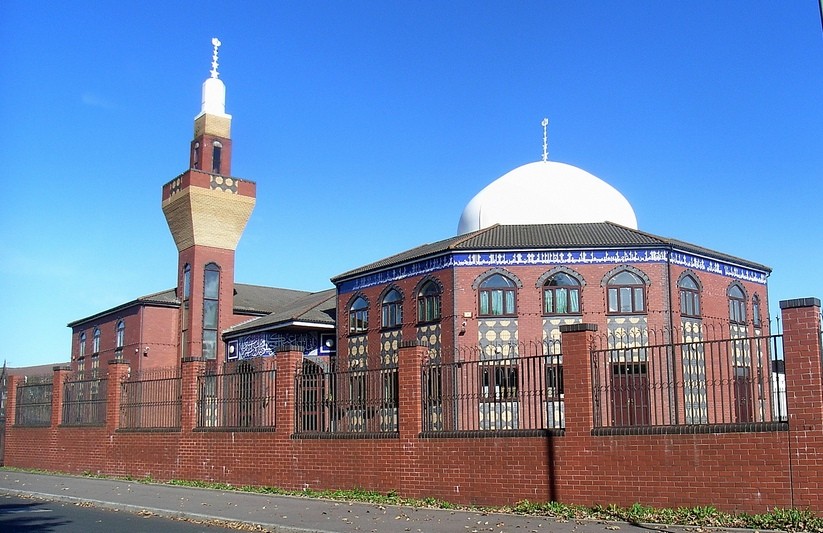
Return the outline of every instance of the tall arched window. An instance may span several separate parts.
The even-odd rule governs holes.
[[[219,311],[219,304],[220,268],[216,263],[210,263],[205,267],[204,274],[203,322],[202,341],[202,356],[206,359],[215,359],[217,355],[217,338]]]
[[[99,328],[95,327],[93,332],[92,349],[93,354],[99,353],[100,349],[100,332]]]
[[[495,273],[484,280],[479,287],[479,308],[478,312],[479,316],[514,316],[516,313],[516,286],[515,282],[499,273]]]
[[[729,301],[729,315],[730,321],[734,324],[746,324],[746,296],[742,288],[738,284],[734,284],[729,288],[727,293]]]
[[[608,298],[608,312],[612,314],[636,314],[645,313],[645,285],[642,279],[635,274],[627,270],[623,270],[610,278],[607,284]]]
[[[433,281],[429,280],[422,286],[418,292],[417,299],[417,318],[419,323],[433,322],[441,319],[441,298],[440,287]]]
[[[360,296],[351,303],[349,314],[349,331],[354,334],[365,333],[368,329],[368,303],[364,297]]]
[[[563,272],[559,272],[551,276],[544,285],[543,290],[543,313],[546,315],[565,314],[580,314],[580,282],[569,274]]]
[[[115,346],[116,350],[121,350],[124,346],[124,342],[125,324],[123,320],[119,320],[116,326],[116,341]]]
[[[701,316],[700,295],[700,289],[695,279],[690,275],[685,275],[679,280],[678,285],[680,294],[681,314],[683,316],[699,318]]]
[[[183,300],[188,300],[191,295],[191,267],[189,263],[184,266],[183,277]]]
[[[212,173],[221,174],[221,160],[222,144],[218,141],[213,141]]]
[[[80,357],[81,358],[85,356],[86,352],[86,334],[85,332],[81,332],[79,336],[79,350],[78,357]]]
[[[381,304],[382,312],[382,328],[395,328],[401,326],[402,322],[402,297],[399,291],[395,289],[391,289],[384,297]]]
[[[760,299],[758,295],[754,295],[752,301],[752,315],[753,325],[756,327],[761,327],[762,323],[761,310]]]
[[[195,142],[193,152],[193,165],[192,165],[194,169],[200,169],[200,144],[199,142]]]

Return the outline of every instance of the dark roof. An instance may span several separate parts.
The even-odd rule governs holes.
[[[277,329],[291,326],[304,327],[308,325],[318,328],[333,328],[335,323],[336,307],[336,289],[328,289],[314,293],[307,293],[302,297],[282,306],[278,305],[278,309],[265,316],[247,321],[227,329],[223,332],[230,336],[255,330],[266,330]]]
[[[313,293],[305,291],[236,283],[234,287],[234,312],[241,314],[263,316],[288,306]],[[67,327],[73,327],[128,308],[136,306],[178,307],[181,303],[176,293],[176,288],[163,291],[140,297],[128,302],[69,323]]]
[[[296,302],[312,293],[306,291],[235,283],[234,312],[246,314],[268,314]]]
[[[341,274],[331,279],[334,283],[385,268],[451,252],[460,251],[531,249],[575,249],[669,247],[762,271],[771,272],[770,268],[763,265],[678,240],[658,236],[609,222],[597,223],[514,225],[495,225],[470,233],[453,237],[417,247]]]

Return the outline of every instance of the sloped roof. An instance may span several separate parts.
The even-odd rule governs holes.
[[[234,311],[246,314],[268,314],[291,304],[313,293],[305,291],[272,287],[235,283]]]
[[[282,309],[313,293],[305,291],[236,283],[234,287],[234,297],[233,308],[236,313],[262,316]],[[175,288],[135,298],[136,299],[69,323],[67,327],[73,327],[131,307],[143,305],[165,307],[179,307],[181,303]]]
[[[328,289],[314,293],[309,293],[284,305],[280,305],[268,315],[241,323],[224,330],[224,334],[231,336],[259,329],[276,329],[289,326],[304,326],[309,325],[319,328],[333,328],[335,323],[336,307],[336,289]]]
[[[471,233],[460,235],[414,248],[344,273],[331,279],[334,283],[381,269],[455,251],[531,249],[592,249],[613,248],[672,247],[682,251],[692,253],[762,271],[771,272],[769,267],[750,261],[678,240],[659,236],[625,227],[611,222],[598,223],[503,225],[498,224]]]

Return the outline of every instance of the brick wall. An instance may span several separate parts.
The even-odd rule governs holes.
[[[412,340],[404,342],[400,352],[400,432],[389,438],[299,438],[294,435],[294,372],[303,355],[295,348],[277,354],[277,428],[267,432],[194,431],[196,377],[205,365],[199,359],[183,361],[183,409],[182,430],[165,432],[125,432],[116,430],[117,382],[124,375],[125,365],[110,365],[109,424],[101,428],[69,428],[53,424],[50,428],[15,427],[16,376],[9,376],[6,465],[78,473],[87,472],[165,479],[195,479],[240,484],[265,485],[294,489],[362,488],[419,497],[435,497],[459,503],[494,504],[553,500],[566,503],[674,506],[713,505],[728,511],[762,512],[775,507],[808,507],[823,515],[823,370],[821,360],[819,299],[783,301],[784,344],[790,412],[789,430],[669,434],[593,434],[592,427],[591,383],[589,351],[598,332],[590,323],[567,326],[563,338],[566,385],[566,433],[505,437],[464,434],[448,437],[421,435],[419,368],[427,351]]]

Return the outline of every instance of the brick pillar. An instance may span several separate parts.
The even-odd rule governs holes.
[[[594,423],[594,416],[592,400],[592,392],[593,382],[590,352],[594,342],[594,334],[597,330],[597,325],[593,324],[580,323],[560,326],[563,361],[563,370],[565,413],[565,436],[590,436]]]
[[[197,357],[188,357],[182,359],[181,380],[181,428],[184,433],[193,431],[197,424],[198,377],[204,374],[206,363],[204,359]]]
[[[106,428],[109,433],[113,433],[120,425],[120,405],[122,394],[122,389],[121,384],[127,378],[130,368],[128,363],[122,360],[114,359],[109,361],[108,373],[106,413]]]
[[[591,358],[591,351],[597,326],[593,324],[582,323],[560,326],[563,363],[565,429],[563,438],[552,439],[549,453],[550,477],[548,481],[550,497],[557,502],[589,504],[598,499],[593,493],[599,489],[590,481],[592,477],[589,471],[592,467],[589,455],[592,447],[592,429],[594,425],[594,413],[592,393],[593,381]]]
[[[16,422],[16,401],[17,385],[20,378],[18,376],[10,375],[6,375],[6,402],[5,406],[6,410],[6,428],[11,428]]]
[[[427,348],[416,341],[401,341],[398,353],[398,418],[400,445],[399,468],[400,486],[401,494],[412,497],[421,496],[420,492],[424,480],[419,464],[421,451],[419,447],[419,436],[423,429],[422,420],[422,402],[421,369],[422,362],[428,357]]]
[[[819,513],[823,512],[820,501],[823,490],[823,441],[823,363],[821,347],[821,302],[817,297],[780,301],[783,326],[783,342],[786,378],[787,402],[789,417],[789,453],[793,490],[793,508],[811,508]]]
[[[60,425],[62,415],[63,395],[65,380],[71,372],[70,366],[56,366],[52,368],[54,373],[53,377],[52,400],[51,427],[54,428]]]
[[[285,346],[276,352],[275,360],[276,364],[276,431],[287,437],[295,433],[295,411],[296,407],[295,386],[295,378],[298,370],[302,364],[303,358],[303,350],[297,346]]]

